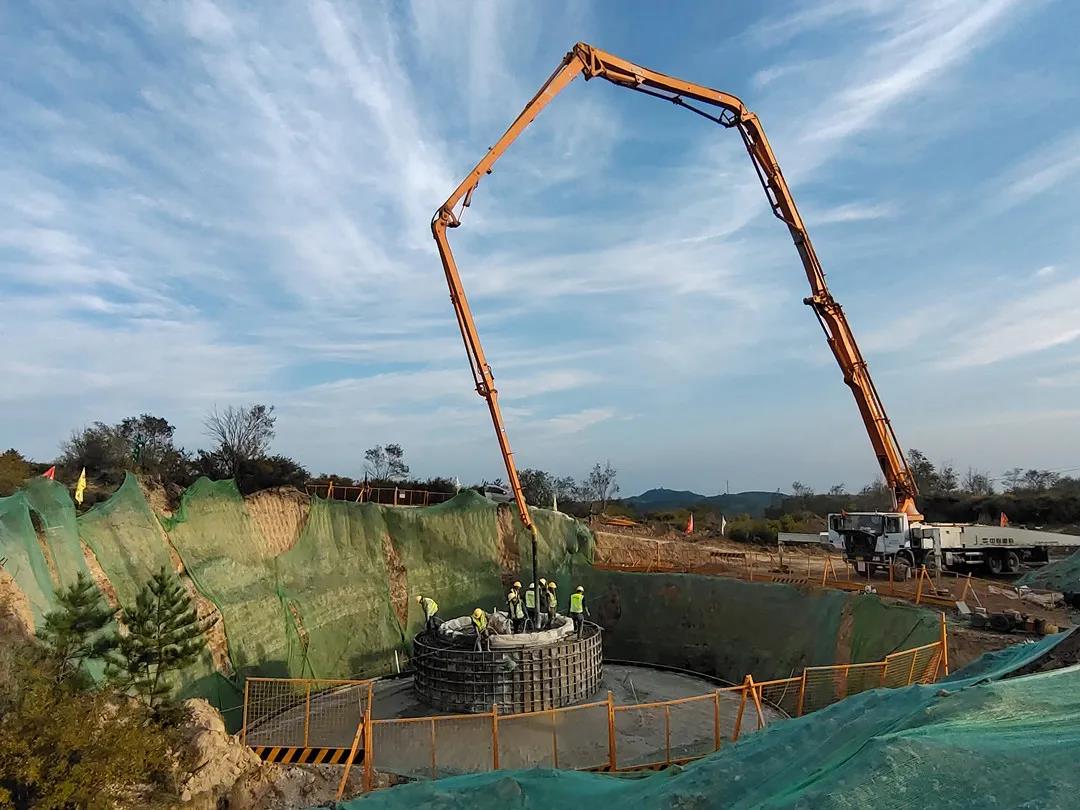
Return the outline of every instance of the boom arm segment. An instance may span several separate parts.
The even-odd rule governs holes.
[[[803,301],[814,310],[846,383],[852,391],[883,474],[899,508],[913,519],[921,519],[915,504],[917,486],[845,316],[828,289],[822,269],[791,193],[757,117],[736,96],[658,73],[582,43],[577,43],[498,141],[434,214],[432,225],[462,337],[465,344],[478,393],[486,399],[506,467],[508,478],[523,524],[532,531],[533,523],[524,497],[499,407],[494,379],[482,347],[447,238],[446,229],[460,226],[460,219],[482,177],[491,172],[496,161],[549,102],[580,73],[586,80],[597,78],[674,103],[727,128],[738,129],[775,216],[786,223],[804,267],[812,294]]]

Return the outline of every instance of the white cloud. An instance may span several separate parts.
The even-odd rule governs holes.
[[[954,342],[949,358],[942,364],[947,368],[983,366],[1073,342],[1080,337],[1080,319],[1075,315],[1080,307],[1080,278],[1044,287],[1025,297],[999,300],[982,317],[968,319],[964,329]]]
[[[807,220],[817,225],[858,222],[889,218],[895,216],[897,212],[896,206],[889,203],[853,202],[818,211],[811,210],[807,216]]]
[[[1071,131],[1041,146],[996,178],[990,184],[992,199],[990,206],[995,212],[1001,212],[1026,203],[1064,184],[1070,184],[1080,172],[1080,128]]]

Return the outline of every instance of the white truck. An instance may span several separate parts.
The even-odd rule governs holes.
[[[891,562],[901,562],[912,568],[923,565],[933,569],[940,559],[943,568],[953,570],[984,568],[993,574],[1014,573],[1020,570],[1021,563],[1036,565],[1048,562],[1050,549],[1080,547],[1080,537],[1050,532],[1005,526],[911,522],[906,514],[898,512],[853,512],[828,515],[829,543],[843,549],[846,560],[853,563],[859,573],[886,566]]]

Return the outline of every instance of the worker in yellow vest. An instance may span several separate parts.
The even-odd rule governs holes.
[[[557,597],[556,590],[557,586],[554,580],[547,583],[547,592],[548,594],[546,602],[547,612],[547,627],[553,627],[557,614]]]
[[[531,582],[530,583],[524,594],[524,603],[528,622],[534,631],[539,629],[536,596],[535,583]]]
[[[512,633],[519,633],[523,632],[525,621],[525,612],[522,602],[520,592],[520,582],[515,581],[506,598]]]
[[[490,632],[486,613],[480,608],[475,608],[471,617],[476,634],[475,651],[490,650],[490,645],[488,639]]]
[[[437,614],[439,607],[435,600],[421,594],[417,594],[416,599],[417,604],[420,606],[425,618],[425,630],[431,632],[441,623],[437,618]]]
[[[584,590],[583,586],[578,586],[570,598],[570,605],[569,610],[572,621],[573,620],[575,629],[580,639],[582,634],[584,621],[584,616],[589,614],[588,609],[584,603]]]

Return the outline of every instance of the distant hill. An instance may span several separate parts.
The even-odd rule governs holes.
[[[690,491],[679,491],[662,488],[653,488],[639,495],[623,499],[624,503],[642,512],[675,510],[706,500],[706,496]]]
[[[753,491],[707,496],[690,491],[680,491],[661,488],[655,488],[638,495],[623,499],[624,503],[642,513],[670,511],[692,507],[697,507],[723,513],[728,516],[745,513],[753,517],[762,517],[768,507],[779,504],[785,495],[774,492]]]
[[[738,493],[716,495],[704,499],[699,504],[729,516],[746,513],[752,517],[763,517],[766,509],[779,504],[786,496],[782,493],[758,491],[747,491]]]

